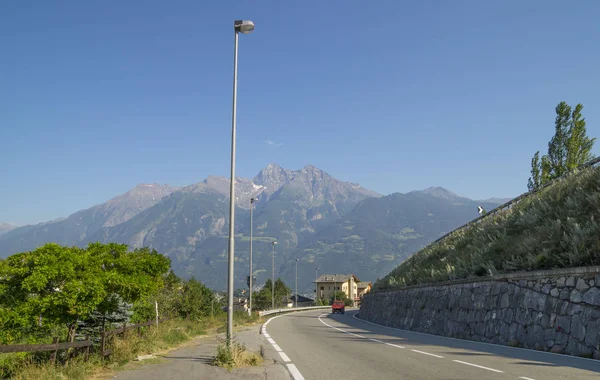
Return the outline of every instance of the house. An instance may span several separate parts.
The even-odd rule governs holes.
[[[360,304],[363,296],[370,291],[372,287],[372,283],[370,282],[364,281],[357,284],[358,296],[358,300],[359,301],[355,302],[355,306],[360,307]]]
[[[301,296],[303,295],[298,295],[298,301],[297,305],[298,307],[302,307],[313,306],[314,304],[314,300],[307,297]],[[294,307],[296,299],[296,295],[292,295],[289,300],[288,307]]]
[[[357,277],[352,274],[349,275],[327,274],[322,275],[315,281],[317,292],[316,298],[328,301],[330,299],[334,296],[334,292],[344,292],[348,298],[354,300],[356,305],[358,298],[358,290],[357,285],[360,281]]]

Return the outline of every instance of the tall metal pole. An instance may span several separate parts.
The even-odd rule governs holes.
[[[251,317],[252,313],[252,294],[253,284],[252,257],[252,253],[253,231],[253,210],[254,206],[255,198],[251,198],[250,201],[250,242],[249,265],[249,305],[248,312]]]
[[[318,292],[318,267],[316,267],[315,270],[315,306],[317,306]]]
[[[272,245],[272,309],[274,309],[274,297],[275,293],[274,290],[275,286],[274,277],[274,254],[275,242],[273,242]]]
[[[337,299],[337,292],[336,294],[337,290],[336,288],[337,284],[336,280],[335,276],[336,276],[334,273],[334,301],[338,300]]]
[[[228,297],[227,320],[227,332],[226,336],[227,346],[230,346],[233,328],[233,314],[234,270],[234,222],[235,200],[235,164],[236,142],[236,128],[237,84],[238,47],[238,32],[234,31],[234,66],[233,89],[232,120],[231,160],[230,196],[229,241],[228,264]]]
[[[295,299],[295,305],[296,309],[298,307],[297,302],[298,304],[298,263],[299,259],[298,258],[294,261],[296,261],[296,270],[295,287],[296,296]]]

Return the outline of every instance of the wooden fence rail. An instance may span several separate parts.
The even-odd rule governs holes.
[[[59,350],[74,348],[85,348],[85,357],[86,361],[89,356],[90,347],[93,346],[93,342],[86,335],[86,340],[73,342],[58,343],[58,338],[54,336],[52,344],[29,344],[7,345],[0,345],[0,353],[30,352],[38,352],[53,351],[51,355],[51,362],[54,363],[56,358],[57,352]]]
[[[84,341],[69,342],[59,343],[57,337],[53,337],[53,343],[49,344],[27,344],[5,345],[0,345],[0,353],[33,352],[41,352],[52,351],[50,361],[54,364],[58,350],[71,349],[71,348],[78,349],[85,348],[85,359],[89,358],[90,348],[94,345],[93,341],[87,335]],[[110,355],[111,351],[106,349],[107,338],[111,336],[125,333],[127,330],[138,329],[138,334],[141,334],[141,328],[154,325],[158,322],[154,319],[153,319],[143,323],[129,325],[125,324],[120,328],[101,332],[101,355],[104,357]],[[164,322],[170,318],[165,318],[157,320],[160,323]]]

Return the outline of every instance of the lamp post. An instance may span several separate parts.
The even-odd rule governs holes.
[[[317,306],[318,290],[318,267],[316,267],[315,270],[315,306]]]
[[[295,259],[296,265],[296,269],[295,286],[295,290],[296,294],[295,301],[295,305],[296,309],[298,307],[297,302],[298,304],[298,263],[299,259],[297,258]]]
[[[248,312],[251,317],[252,313],[252,297],[253,281],[252,258],[252,253],[253,231],[253,210],[254,206],[252,205],[259,199],[255,198],[251,198],[250,201],[250,241],[249,264],[249,305]]]
[[[334,274],[334,301],[338,300],[337,299],[337,293],[336,295],[337,289],[336,290],[337,283],[336,278],[336,274]]]
[[[272,244],[272,309],[274,309],[274,297],[275,293],[274,291],[275,287],[274,274],[274,254],[275,246],[277,243],[278,242],[274,241],[270,244]]]
[[[233,327],[233,310],[234,264],[234,222],[235,200],[235,170],[236,136],[236,121],[237,91],[237,75],[238,53],[238,33],[249,34],[254,30],[254,22],[246,20],[236,20],[234,23],[234,66],[233,89],[232,114],[232,128],[231,151],[231,168],[230,191],[229,247],[228,258],[228,297],[227,320],[227,334],[226,338],[228,347],[230,346]]]

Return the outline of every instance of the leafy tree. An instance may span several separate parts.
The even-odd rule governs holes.
[[[531,176],[528,181],[528,189],[532,191],[537,189],[546,183],[565,174],[570,171],[582,165],[593,158],[591,150],[596,139],[587,137],[586,123],[581,113],[583,107],[580,103],[572,110],[570,106],[565,102],[560,102],[555,109],[556,114],[555,125],[555,134],[548,144],[548,154],[540,158],[539,151],[535,153],[531,161]]]
[[[6,259],[0,273],[0,303],[3,307],[0,312],[3,316],[0,331],[12,331],[11,335],[3,334],[6,340],[17,338],[21,331],[34,329],[36,325],[44,323],[68,325],[69,337],[73,340],[77,319],[89,316],[108,295],[104,285],[102,269],[99,260],[84,250],[76,247],[63,247],[51,242],[35,250],[14,255]]]
[[[348,306],[352,306],[354,301],[349,298],[348,297],[345,292],[341,291],[336,291],[334,295],[330,299],[329,301],[331,305],[335,299],[344,301],[345,305]]]
[[[271,279],[267,279],[263,288],[258,292],[253,292],[253,309],[258,310],[263,310],[270,309],[272,305],[272,283]],[[291,291],[289,287],[279,278],[275,282],[275,287],[274,291],[275,295],[275,301],[274,303],[276,308],[284,306],[289,298]]]
[[[181,307],[184,282],[170,270],[163,278],[164,287],[155,292],[147,295],[133,304],[132,311],[132,321],[137,322],[145,322],[155,317],[155,300],[158,304],[159,312],[159,316],[168,318],[179,317]]]
[[[33,251],[18,254],[8,257],[0,266],[0,328],[3,332],[0,338],[6,341],[15,340],[24,333],[43,329],[53,325],[67,326],[69,340],[74,339],[78,321],[88,319],[96,312],[102,315],[117,313],[122,309],[123,302],[132,303],[163,286],[162,276],[169,269],[170,259],[146,248],[127,253],[127,246],[119,244],[91,244],[85,249],[74,247],[63,247],[57,244],[49,243]]]
[[[183,288],[182,301],[180,311],[180,315],[185,318],[198,320],[200,317],[209,315],[211,312],[211,303],[213,296],[211,290],[201,283],[192,278],[186,282]]]

